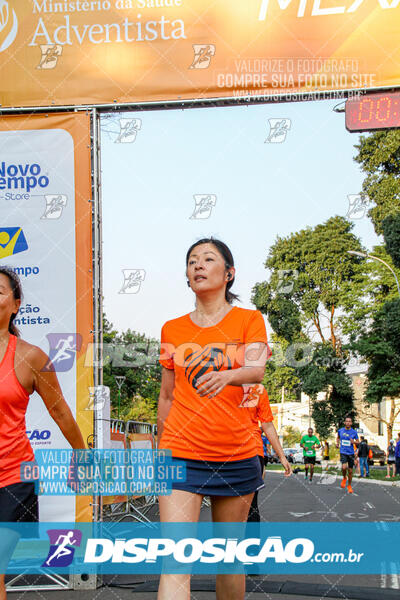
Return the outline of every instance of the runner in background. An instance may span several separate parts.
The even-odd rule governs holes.
[[[261,432],[263,432],[267,438],[275,451],[285,471],[285,477],[290,476],[292,472],[290,465],[285,455],[273,423],[273,417],[269,401],[268,394],[263,384],[258,384],[253,386],[243,386],[244,390],[244,396],[242,405],[247,408],[254,426],[254,434],[258,449],[258,454],[264,478],[265,473],[264,466],[264,446]],[[260,516],[258,504],[258,491],[256,491],[251,504],[247,521],[250,522],[260,522]]]
[[[268,463],[271,456],[271,445],[267,437],[265,435],[262,431],[261,436],[263,445],[264,461],[264,463],[265,467]]]
[[[398,439],[396,444],[395,451],[396,476],[400,476],[400,431],[398,434]]]
[[[34,461],[34,454],[26,433],[25,417],[30,395],[36,391],[41,397],[48,411],[70,445],[76,449],[84,449],[85,445],[79,428],[62,394],[55,371],[49,370],[49,357],[39,348],[20,339],[18,331],[13,322],[19,310],[22,298],[22,291],[19,279],[11,268],[0,267],[0,466],[0,522],[35,522],[39,521],[38,506],[38,498],[35,492],[35,483],[21,481],[21,463]],[[19,538],[15,531],[13,536],[2,536],[0,552],[7,562],[11,557]],[[0,600],[6,600],[5,576],[0,574]]]
[[[323,456],[323,460],[328,461],[329,461],[330,456],[329,455],[329,445],[328,441],[325,441],[324,446]]]
[[[318,438],[313,435],[313,429],[310,427],[307,434],[302,437],[300,441],[300,445],[303,449],[303,453],[305,468],[305,479],[309,478],[308,477],[308,469],[310,466],[310,475],[309,482],[311,483],[313,478],[315,462],[316,462],[316,449],[320,448],[321,444]]]
[[[369,448],[367,440],[361,435],[360,442],[358,448],[357,455],[359,460],[360,468],[360,477],[369,477],[369,467],[368,460],[370,448]]]
[[[394,444],[394,440],[392,438],[387,449],[387,473],[386,478],[390,478],[390,472],[392,469],[392,474],[393,478],[395,477],[396,457],[396,448]]]
[[[355,454],[353,445],[354,441],[358,445],[358,434],[352,427],[352,416],[345,416],[345,426],[340,429],[337,434],[336,447],[340,449],[340,459],[342,466],[342,472],[343,478],[341,484],[341,488],[346,488],[346,482],[348,479],[347,488],[349,493],[354,493],[351,485],[352,481],[354,462]]]
[[[356,472],[359,477],[361,476],[360,465],[360,463],[357,450],[357,444],[355,443],[353,443],[354,455],[354,463],[356,468]]]

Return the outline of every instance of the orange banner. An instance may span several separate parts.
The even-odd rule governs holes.
[[[300,92],[361,89],[400,85],[399,0],[83,0],[0,0],[0,51],[1,103],[3,107],[98,104],[180,100],[210,98],[289,95]]]

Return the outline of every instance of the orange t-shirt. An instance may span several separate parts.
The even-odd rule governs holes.
[[[246,406],[253,424],[253,433],[257,446],[257,454],[263,457],[264,455],[264,451],[259,422],[273,422],[273,416],[270,406],[268,394],[263,384],[257,384],[252,386],[248,385],[243,386],[244,390],[243,405]]]
[[[263,317],[259,311],[241,308],[234,306],[217,325],[210,327],[200,327],[193,322],[189,314],[166,322],[161,331],[161,349],[159,363],[169,369],[174,369],[175,379],[172,405],[164,424],[164,429],[159,445],[159,449],[170,449],[173,456],[197,460],[226,461],[243,460],[257,455],[257,446],[254,436],[254,427],[249,413],[243,405],[243,387],[227,385],[215,398],[202,397],[196,391],[197,379],[206,372],[239,368],[244,365],[245,345],[256,342],[267,344],[267,336]]]

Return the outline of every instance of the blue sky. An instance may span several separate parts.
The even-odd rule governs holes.
[[[194,240],[211,235],[219,237],[231,248],[235,260],[236,278],[233,290],[240,295],[243,307],[254,308],[250,301],[252,285],[269,277],[263,265],[269,248],[278,236],[286,236],[302,228],[323,222],[335,214],[346,216],[349,206],[347,195],[360,193],[363,177],[358,164],[353,161],[359,136],[346,132],[343,113],[337,114],[332,109],[339,101],[324,101],[126,113],[120,117],[141,119],[141,126],[133,143],[115,143],[119,129],[119,116],[114,116],[112,122],[102,121],[102,176],[104,283],[104,311],[118,330],[132,329],[159,339],[161,326],[167,320],[189,312],[194,309],[194,295],[185,283],[185,253]],[[211,194],[217,197],[208,219],[190,219],[194,209],[194,194]],[[119,294],[124,280],[122,269],[143,269],[146,274],[137,293]],[[370,220],[366,217],[354,219],[354,232],[368,249],[378,242]],[[291,120],[285,141],[281,143],[265,143],[269,133],[269,118]]]

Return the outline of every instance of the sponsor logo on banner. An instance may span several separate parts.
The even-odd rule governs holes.
[[[145,270],[141,269],[122,269],[124,279],[123,284],[119,293],[122,294],[134,294],[139,292],[141,285],[145,278]]]
[[[40,46],[41,54],[41,58],[39,63],[36,68],[39,69],[53,69],[57,66],[58,60],[62,53],[62,46],[59,44],[44,44]]]
[[[24,251],[28,249],[28,245],[23,231],[20,227],[4,227],[0,229],[0,259],[8,257]]]
[[[46,336],[49,343],[49,354],[50,364],[46,364],[43,370],[48,371],[65,372],[70,370],[74,364],[76,352],[79,351],[82,343],[82,338],[80,334],[70,333],[53,333]]]
[[[195,207],[190,219],[206,219],[210,217],[212,210],[212,208],[216,205],[217,197],[215,194],[196,194],[193,196],[195,203]]]
[[[0,52],[4,51],[12,44],[16,37],[18,30],[18,21],[16,13],[13,7],[11,2],[7,0],[0,0]]]
[[[67,203],[67,196],[62,194],[54,194],[50,195],[46,195],[44,196],[46,204],[46,207],[41,219],[58,219],[61,217],[63,210]]]
[[[26,434],[32,446],[41,445],[51,444],[51,433],[49,429],[41,430],[35,429],[33,430],[26,430]]]
[[[291,120],[287,118],[278,119],[274,118],[272,119],[268,119],[270,131],[268,136],[265,141],[265,143],[281,143],[285,141],[287,134],[291,127]]]
[[[193,60],[189,68],[192,69],[207,69],[210,65],[211,59],[215,54],[216,49],[214,44],[193,44],[193,48],[194,54]]]
[[[77,529],[56,529],[47,531],[50,541],[50,548],[46,559],[42,565],[42,567],[65,567],[71,565],[74,557],[75,548],[80,546],[82,538],[82,532]]]
[[[142,124],[142,120],[138,118],[121,118],[119,121],[120,131],[116,140],[115,139],[115,143],[133,143],[136,139],[137,133],[141,128]]]
[[[4,160],[0,164],[0,190],[9,189],[16,189],[25,190],[29,193],[33,189],[37,188],[37,186],[44,188],[49,185],[49,177],[41,173],[41,167],[38,163],[12,164],[7,164]],[[14,198],[5,198],[9,200]]]

